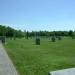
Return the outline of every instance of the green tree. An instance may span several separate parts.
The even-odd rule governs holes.
[[[68,33],[69,36],[73,36],[73,31],[71,29]]]

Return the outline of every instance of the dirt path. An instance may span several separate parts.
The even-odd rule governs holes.
[[[18,75],[18,74],[15,68],[7,54],[4,48],[3,47],[3,46],[0,42],[0,75]]]

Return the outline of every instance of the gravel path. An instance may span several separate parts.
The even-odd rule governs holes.
[[[15,68],[7,54],[4,48],[3,47],[3,46],[0,42],[0,75],[18,75],[18,74]]]

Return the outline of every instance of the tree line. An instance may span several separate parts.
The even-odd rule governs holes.
[[[74,37],[75,35],[75,31],[69,30],[71,31],[31,31],[33,32],[25,31],[17,30],[10,27],[5,27],[7,26],[0,25],[0,36],[4,36],[12,38],[13,37],[19,37],[17,38],[26,37],[28,40],[28,37],[43,36],[49,36],[47,37],[54,36],[70,36]]]
[[[1,25],[0,26],[0,36],[13,37],[24,37],[24,32],[20,31],[22,30],[17,30],[12,28],[8,26],[8,27]]]
[[[41,31],[35,32],[37,31],[28,32],[27,30],[27,36],[31,37],[32,35],[32,37],[35,36],[49,36],[47,37],[52,36],[75,36],[75,31],[69,30],[71,31]]]

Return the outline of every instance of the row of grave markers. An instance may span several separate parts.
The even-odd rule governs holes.
[[[61,40],[62,39],[61,36],[56,36],[58,37],[52,36],[51,39],[52,42],[55,42],[57,40],[55,39]],[[40,38],[38,37],[36,37],[36,45],[40,45]]]

